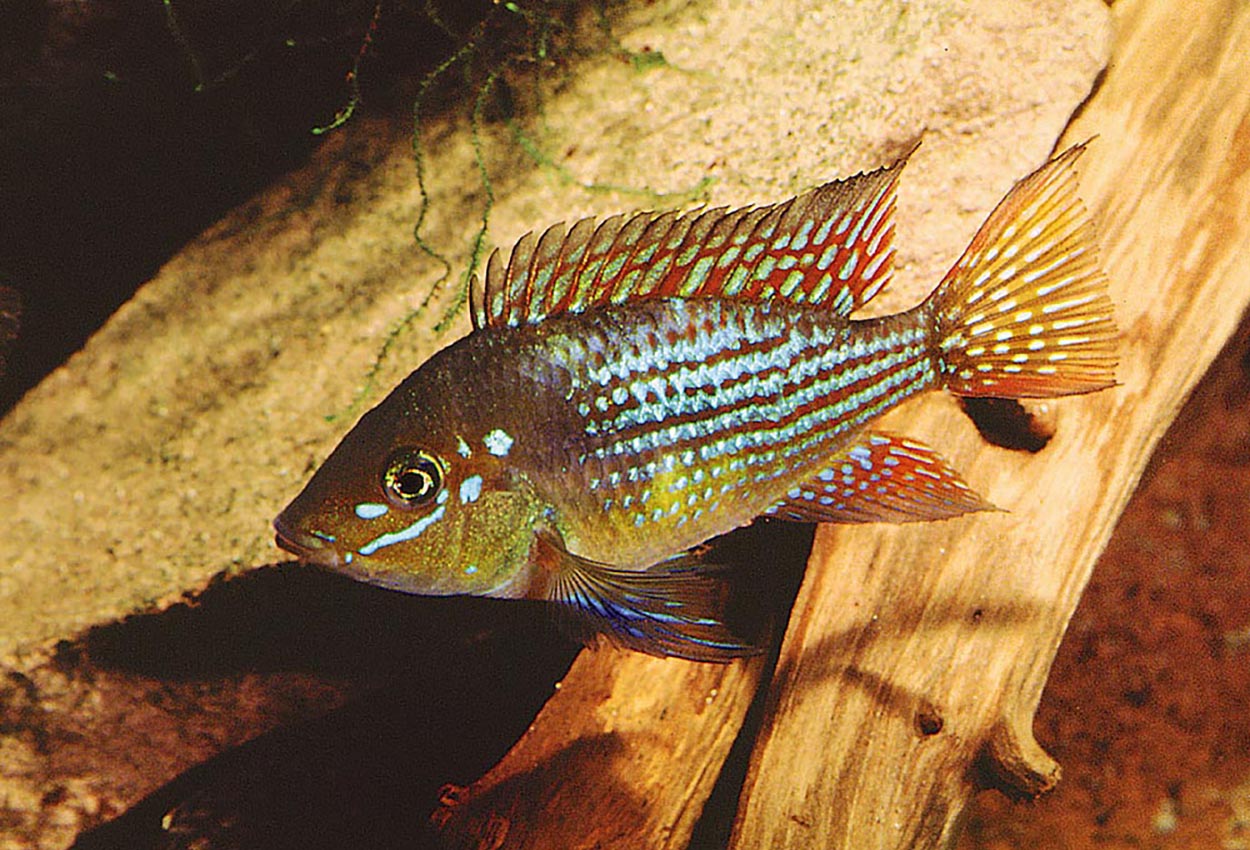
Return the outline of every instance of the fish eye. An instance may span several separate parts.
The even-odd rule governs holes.
[[[387,495],[398,507],[416,507],[432,501],[442,488],[443,476],[441,467],[437,459],[428,453],[417,449],[401,449],[390,456],[381,482]]]

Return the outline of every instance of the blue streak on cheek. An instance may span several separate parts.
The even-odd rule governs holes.
[[[387,505],[379,503],[367,502],[357,503],[354,509],[356,516],[362,519],[369,520],[383,516],[388,513],[389,509]]]
[[[443,517],[446,511],[446,505],[440,505],[436,510],[398,531],[381,535],[362,547],[357,551],[363,556],[368,556],[385,547],[398,543],[414,539]]]

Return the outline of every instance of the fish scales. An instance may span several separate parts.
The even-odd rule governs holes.
[[[1116,330],[1090,220],[1075,194],[1077,146],[1013,186],[930,297],[906,313],[863,321],[853,317],[891,278],[895,186],[903,163],[838,181],[773,206],[625,215],[552,227],[520,238],[506,260],[496,251],[469,295],[475,332],[435,354],[358,422],[274,523],[278,544],[303,559],[378,585],[425,595],[465,594],[552,602],[569,634],[657,654],[722,661],[757,651],[722,623],[722,574],[702,563],[699,544],[762,515],[802,522],[908,522],[947,519],[990,508],[932,448],[905,437],[872,430],[873,419],[916,394],[939,387],[962,396],[1047,397],[1090,392],[1114,385]]]
[[[878,320],[848,321],[830,313],[781,303],[670,299],[614,308],[595,315],[558,317],[533,327],[536,335],[547,339],[574,338],[596,353],[591,359],[562,339],[549,345],[552,360],[569,351],[567,403],[577,411],[579,430],[564,436],[571,474],[536,473],[552,490],[571,550],[622,565],[646,565],[722,531],[727,521],[741,525],[768,508],[795,483],[819,472],[831,452],[883,410],[934,384],[934,361],[924,345],[925,318],[918,311]]]

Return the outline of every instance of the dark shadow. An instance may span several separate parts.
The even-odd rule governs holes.
[[[769,657],[756,694],[692,834],[689,850],[719,850],[727,845],[736,817],[739,797],[749,766],[749,760],[764,718],[769,685],[794,601],[804,574],[804,566],[809,556],[816,526],[773,520],[763,520],[724,539],[742,547],[741,557],[759,565],[743,578],[743,597],[755,598],[759,628],[770,631],[771,639],[758,641],[768,648]],[[771,565],[766,562],[770,556],[777,558]]]
[[[137,615],[89,630],[79,643],[62,643],[58,657],[67,665],[83,654],[93,665],[165,680],[203,680],[249,672],[299,671],[363,681],[384,680],[402,672],[442,667],[465,652],[472,644],[498,640],[501,633],[524,634],[531,645],[554,646],[566,643],[550,627],[539,605],[464,597],[442,598],[417,597],[383,590],[290,561],[214,582],[204,591],[163,611]]]
[[[271,732],[185,773],[112,822],[83,835],[76,846],[93,850],[201,847],[259,850],[418,847],[444,783],[469,785],[497,762],[531,722],[576,654],[576,647],[561,638],[543,606],[512,601],[420,598],[377,589],[289,562],[216,582],[199,595],[169,609],[93,629],[77,644],[62,644],[57,662],[67,668],[118,670],[160,680],[214,680],[247,671],[297,671],[358,682],[367,696],[321,718]],[[728,568],[734,623],[759,635],[781,634],[810,547],[812,527],[778,522],[758,524],[714,541],[707,557]],[[576,754],[590,743],[582,742],[520,780],[529,793],[558,796],[578,787],[568,773],[595,763]],[[710,802],[707,810],[730,822],[736,805],[737,785]],[[633,806],[625,793],[603,805]],[[744,772],[748,748],[740,751],[738,774]]]
[[[970,418],[983,438],[989,443],[1006,449],[1036,453],[1042,450],[1054,436],[1053,423],[1046,421],[1025,407],[1018,399],[962,397],[957,400],[961,408]]]
[[[345,708],[319,719],[274,731],[190,771],[150,796],[117,820],[82,836],[75,846],[81,850],[145,850],[149,848],[248,848],[252,850],[416,847],[445,782],[468,783],[489,768],[522,733],[571,659],[571,653],[528,645],[516,634],[478,645],[437,670],[417,670]]]
[[[300,670],[367,683],[364,697],[321,718],[276,730],[185,773],[115,820],[80,837],[78,848],[273,848],[412,847],[445,782],[468,783],[488,769],[525,730],[575,656],[577,648],[557,635],[538,606],[483,600],[430,600],[377,590],[290,564],[216,584],[191,603],[91,631],[77,651],[76,662],[131,671],[152,677],[212,679],[249,669]]]
[[[119,2],[56,4],[23,1],[5,4],[0,37],[0,282],[19,290],[25,305],[21,331],[0,384],[0,412],[7,411],[23,393],[64,360],[185,243],[274,180],[301,166],[322,138],[311,131],[330,122],[353,96],[347,76],[359,60],[360,107],[356,116],[391,116],[396,141],[410,134],[412,99],[423,76],[451,56],[485,16],[491,16],[493,30],[480,38],[495,60],[506,62],[529,47],[531,21],[490,0],[432,0],[416,3],[378,3],[374,0],[315,3],[263,0],[245,3]],[[445,107],[456,109],[473,96],[470,74],[449,74],[446,97],[428,103],[427,118]],[[355,140],[356,148],[367,149],[378,132],[376,124]],[[366,159],[353,164],[363,174],[371,167]],[[341,132],[358,132],[350,122]]]
[[[711,541],[707,561],[728,566],[730,591],[725,618],[730,628],[753,644],[774,655],[803,575],[815,531],[814,525],[772,520],[759,520],[753,524]]]

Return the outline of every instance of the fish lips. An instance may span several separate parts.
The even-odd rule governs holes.
[[[314,532],[307,532],[291,527],[281,515],[272,522],[275,532],[275,542],[278,547],[296,556],[300,561],[318,566],[333,568],[343,565],[343,559],[337,551],[329,545],[334,539]]]

